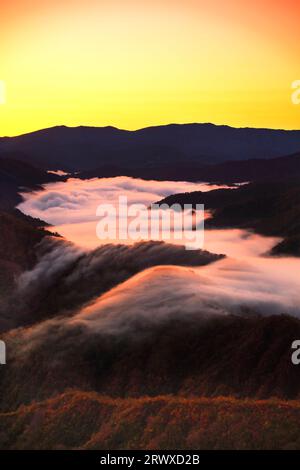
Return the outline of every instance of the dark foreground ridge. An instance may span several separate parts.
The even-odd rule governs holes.
[[[298,425],[300,417],[299,403],[295,401],[265,400],[240,400],[232,398],[188,398],[172,396],[114,399],[91,392],[70,391],[50,399],[21,408],[14,412],[0,415],[0,449],[82,449],[87,450],[148,449],[186,449],[228,449],[278,449],[291,450],[300,448]]]
[[[300,320],[283,315],[267,317],[226,315],[207,318],[204,306],[199,306],[198,315],[170,316],[153,323],[150,318],[132,319],[128,330],[120,330],[117,335],[104,325],[90,329],[82,323],[59,319],[44,323],[29,330],[16,330],[4,336],[7,346],[10,363],[0,374],[1,407],[3,411],[15,410],[21,405],[43,400],[69,389],[92,391],[112,397],[137,397],[167,395],[176,395],[188,397],[216,397],[221,396],[262,399],[276,397],[283,399],[295,399],[300,397],[300,376],[298,368],[291,362],[292,342],[300,336]]]

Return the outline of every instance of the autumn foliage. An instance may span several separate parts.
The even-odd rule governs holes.
[[[299,431],[300,405],[298,401],[283,401],[275,399],[263,400],[239,400],[226,397],[210,398],[188,398],[169,396],[117,399],[100,396],[93,392],[70,391],[51,399],[26,406],[21,406],[16,412],[0,414],[0,448],[29,449],[190,449],[300,449]]]

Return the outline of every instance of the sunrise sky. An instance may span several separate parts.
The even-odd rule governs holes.
[[[60,124],[101,126],[108,125],[131,129],[174,122],[211,122],[236,126],[246,126],[300,129],[300,107],[291,103],[291,83],[300,78],[300,0],[102,0],[2,0],[0,10],[0,79],[5,82],[6,102],[0,106],[0,135],[14,135]]]

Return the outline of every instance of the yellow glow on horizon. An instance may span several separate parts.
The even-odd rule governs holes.
[[[291,83],[300,76],[299,62],[293,36],[287,28],[281,41],[277,39],[271,23],[268,28],[253,17],[255,11],[242,10],[237,0],[190,1],[140,2],[132,0],[90,1],[82,3],[76,0],[67,0],[37,3],[23,0],[24,11],[16,17],[8,3],[6,15],[10,22],[4,29],[5,46],[1,55],[1,77],[6,83],[6,104],[0,107],[0,135],[14,135],[56,125],[110,125],[130,129],[173,122],[210,122],[240,126],[287,128],[300,128],[300,108],[291,103]],[[270,0],[261,0],[267,6]],[[244,0],[245,7],[250,3]],[[11,1],[20,4],[20,0]]]

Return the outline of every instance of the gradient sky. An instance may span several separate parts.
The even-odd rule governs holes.
[[[6,103],[0,106],[0,135],[14,135],[59,124],[100,126],[109,125],[130,129],[173,122],[211,122],[236,126],[246,126],[300,129],[300,106],[293,105],[291,99],[291,83],[300,77],[300,4],[299,0],[109,0],[2,0],[0,10],[0,79],[6,82]]]

